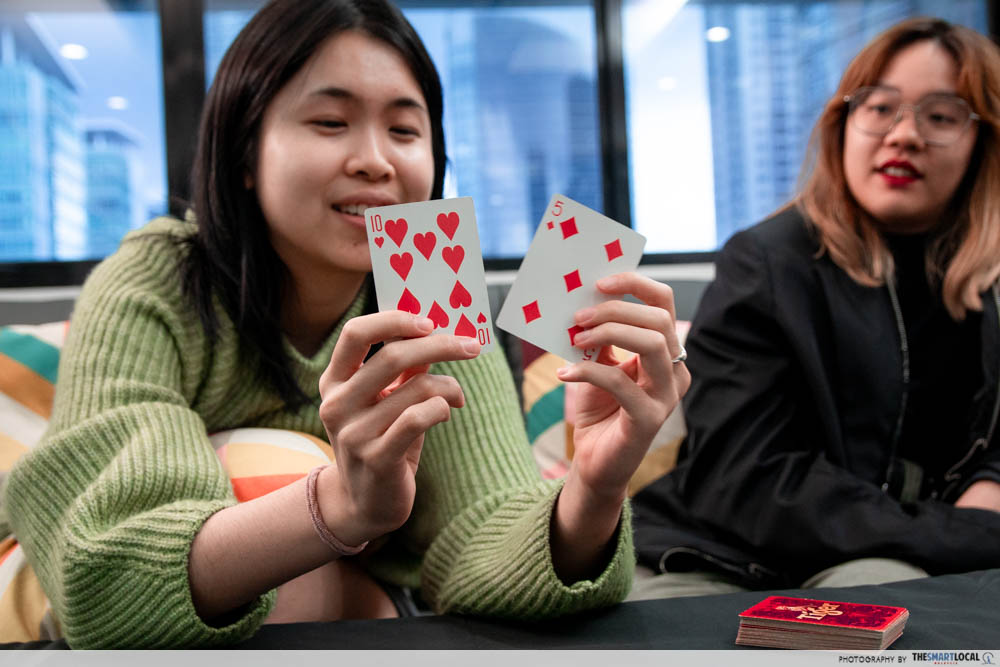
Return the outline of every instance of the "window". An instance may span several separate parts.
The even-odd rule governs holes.
[[[978,0],[807,0],[776,2],[717,0],[624,0],[623,31],[633,227],[648,237],[647,252],[660,253],[715,250],[736,231],[767,217],[794,194],[810,131],[850,59],[876,34],[909,16],[934,15],[988,33],[986,1]]]
[[[151,2],[131,1],[124,10],[110,9],[103,3],[35,2],[5,2],[0,11],[0,162],[4,166],[0,186],[0,219],[4,220],[0,246],[0,262],[71,260],[103,257],[114,250],[124,233],[165,210],[166,188],[159,26],[155,4]]]
[[[647,251],[671,261],[670,253],[713,252],[734,232],[765,217],[794,194],[810,129],[850,58],[875,34],[909,15],[935,15],[989,34],[1000,29],[1000,10],[985,0],[494,0],[395,0],[421,35],[440,72],[445,92],[445,128],[449,160],[444,195],[475,198],[485,258],[517,260],[526,249],[549,196],[558,191],[601,211],[610,207],[649,239]],[[124,233],[167,209],[167,173],[175,203],[183,203],[200,106],[202,65],[209,83],[227,46],[264,0],[5,0],[0,6],[0,285],[34,284],[54,266],[69,267],[67,281],[78,282],[92,263],[67,261],[103,257],[114,250]],[[596,19],[597,12],[621,7],[622,33]],[[190,25],[203,16],[204,45]],[[598,53],[602,44],[608,53],[598,82]],[[615,171],[624,144],[629,167]],[[600,115],[598,89],[606,96],[608,114]],[[166,56],[160,42],[161,20],[167,37]],[[166,100],[161,82],[171,87]]]
[[[445,197],[473,196],[484,256],[494,258],[520,258],[526,250],[552,193],[559,192],[598,210],[602,209],[602,182],[593,7],[584,2],[509,6],[461,7],[427,1],[398,3],[421,37],[439,71],[445,93],[445,133],[449,161],[445,186]],[[206,80],[210,82],[226,48],[261,3],[253,2],[244,10],[232,9],[232,0],[207,0],[205,20]]]

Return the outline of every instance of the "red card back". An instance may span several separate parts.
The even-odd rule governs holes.
[[[825,626],[854,628],[878,631],[883,631],[902,615],[908,613],[905,608],[897,607],[839,602],[776,596],[771,596],[750,608],[740,614],[741,619],[754,618]]]

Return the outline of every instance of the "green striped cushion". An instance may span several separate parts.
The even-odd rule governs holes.
[[[38,443],[50,418],[60,353],[68,323],[61,322],[47,325],[0,327],[0,481],[18,458]],[[41,639],[43,628],[54,628],[49,604],[34,573],[28,564],[20,547],[12,537],[0,535],[0,574],[0,642],[20,642]]]

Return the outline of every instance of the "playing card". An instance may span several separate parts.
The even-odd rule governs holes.
[[[596,281],[605,276],[634,270],[640,261],[646,239],[636,232],[562,195],[556,194],[552,198],[497,319],[497,326],[529,342],[571,362],[596,358],[598,348],[581,349],[572,347],[573,337],[583,329],[574,325],[573,316],[577,310],[616,298],[599,293],[595,285]]]
[[[401,310],[428,317],[435,322],[435,332],[478,338],[484,353],[494,345],[494,337],[473,201],[470,197],[369,208],[365,213],[379,311]]]

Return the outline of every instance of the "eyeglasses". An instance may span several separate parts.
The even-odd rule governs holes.
[[[967,102],[961,98],[951,94],[933,94],[926,96],[915,105],[903,104],[901,93],[894,88],[874,86],[861,88],[843,98],[849,105],[849,117],[854,127],[864,133],[875,136],[883,136],[889,133],[902,116],[904,108],[912,109],[915,116],[917,131],[927,144],[944,146],[954,143],[966,130],[973,121],[978,121],[980,116],[971,111]]]

